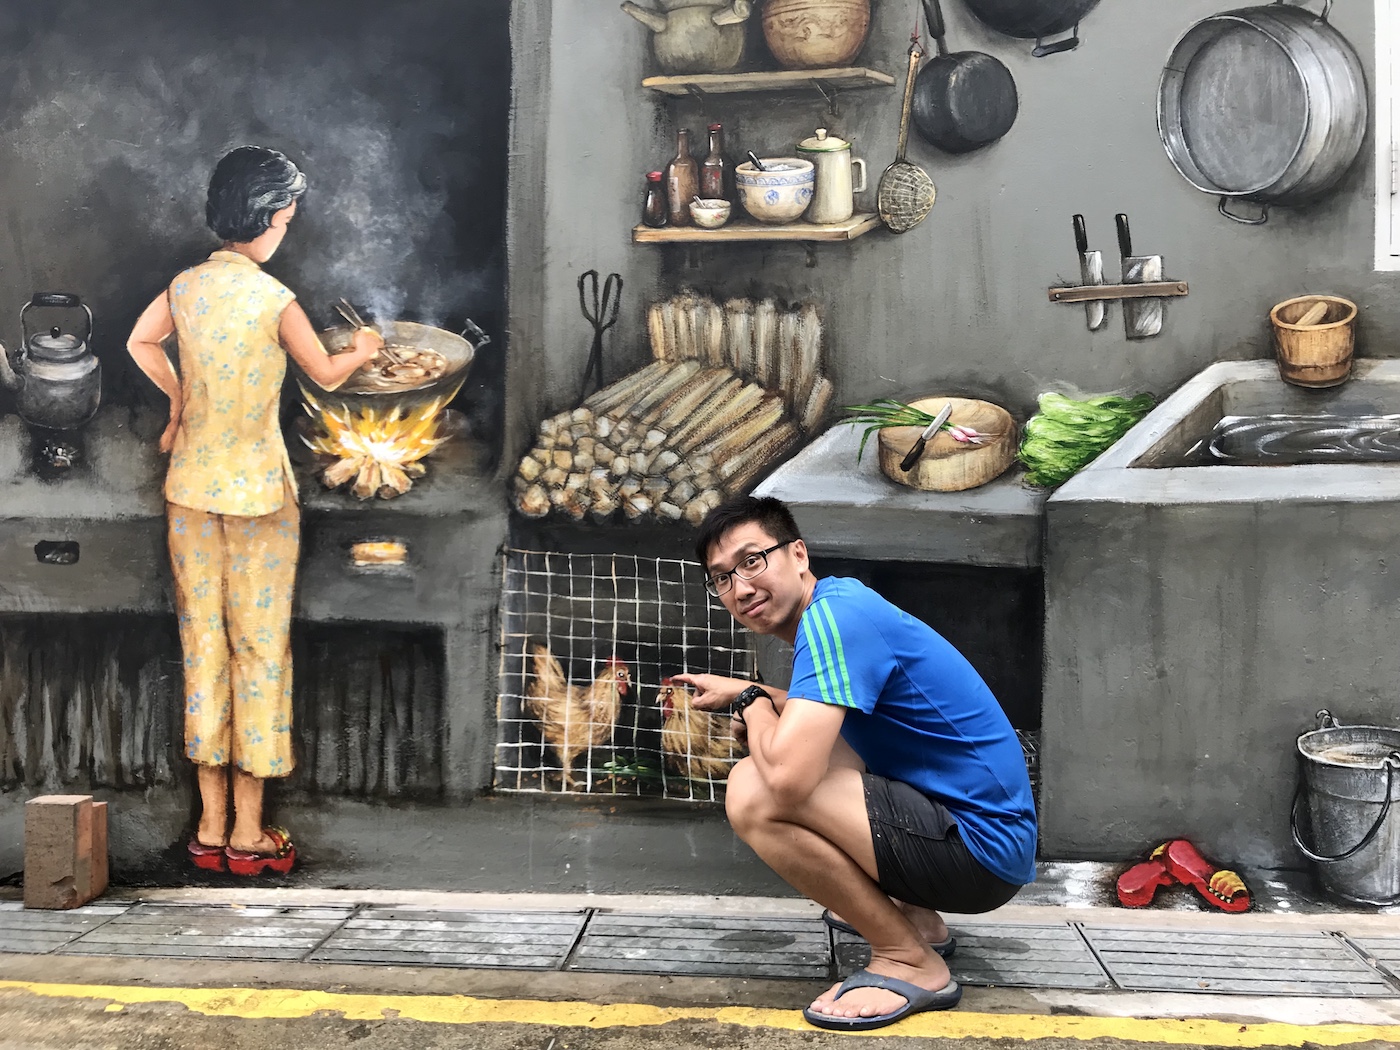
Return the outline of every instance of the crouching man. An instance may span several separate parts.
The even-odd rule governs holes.
[[[744,627],[783,639],[796,648],[788,691],[704,673],[676,676],[694,689],[697,708],[731,711],[750,752],[729,774],[726,807],[734,831],[777,873],[799,892],[825,906],[828,925],[858,933],[872,945],[869,967],[820,996],[803,1012],[808,1022],[827,1029],[862,1030],[884,1027],[914,1012],[954,1007],[962,994],[943,959],[956,947],[939,912],[982,913],[1000,907],[1033,878],[1037,828],[1030,785],[1018,739],[992,693],[968,661],[937,633],[854,579],[815,578],[791,513],[779,500],[742,497],[713,510],[701,525],[696,554],[707,572],[707,588]]]

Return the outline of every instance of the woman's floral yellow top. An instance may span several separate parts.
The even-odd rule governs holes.
[[[183,406],[164,489],[168,502],[212,513],[256,517],[281,509],[289,490],[295,495],[294,482],[278,419],[279,398],[285,371],[285,354],[278,337],[281,315],[294,294],[250,259],[236,251],[215,251],[208,260],[180,273],[170,285],[169,295],[177,339]]]

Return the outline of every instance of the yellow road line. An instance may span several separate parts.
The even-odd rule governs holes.
[[[291,989],[147,987],[0,981],[0,990],[53,998],[83,999],[106,1003],[107,1012],[138,1004],[178,1004],[203,1015],[247,1019],[298,1019],[329,1012],[353,1020],[405,1019],[440,1024],[514,1023],[556,1027],[610,1028],[656,1026],[677,1021],[701,1021],[755,1028],[814,1032],[797,1011],[730,1007],[659,1007],[642,1004],[602,1005],[576,1001],[482,999],[467,996],[347,994]],[[1232,1048],[1342,1046],[1371,1041],[1400,1045],[1400,1025],[1331,1024],[1308,1026],[1279,1023],[1242,1024],[1202,1019],[1155,1019],[953,1012],[919,1014],[899,1024],[868,1034],[920,1038],[992,1038],[1028,1041],[1053,1038],[1083,1040],[1110,1038],[1159,1045],[1202,1045]]]

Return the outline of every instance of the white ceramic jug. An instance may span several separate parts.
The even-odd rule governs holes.
[[[796,150],[815,165],[816,183],[812,201],[804,216],[807,221],[819,224],[839,223],[848,220],[854,213],[854,193],[866,190],[866,169],[864,159],[853,158],[850,142],[829,134],[826,128],[818,128],[814,137],[803,140]],[[853,170],[859,167],[859,184],[855,186]]]

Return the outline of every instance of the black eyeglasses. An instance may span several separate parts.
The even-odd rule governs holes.
[[[768,565],[768,555],[794,541],[789,540],[780,542],[766,549],[748,554],[729,571],[707,576],[705,584],[708,593],[717,597],[729,591],[732,585],[732,579],[736,576],[744,580],[752,580],[765,571]]]

